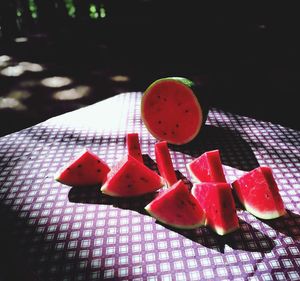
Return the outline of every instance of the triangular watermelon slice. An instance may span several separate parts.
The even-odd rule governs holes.
[[[206,225],[210,226],[217,234],[222,235],[232,232],[239,228],[239,223],[235,205],[230,185],[226,183],[219,183],[208,182],[204,183],[199,183],[194,185],[192,189],[192,193],[198,200],[201,206],[204,210],[206,215]]]
[[[170,186],[177,182],[177,177],[175,171],[173,167],[172,161],[168,147],[167,141],[162,141],[155,144],[155,154],[156,160],[158,167],[158,169],[161,175],[166,181],[168,185],[169,186]]]
[[[138,196],[143,194],[150,193],[156,191],[161,188],[164,184],[163,178],[136,159],[129,155],[127,155],[114,167],[112,169],[108,175],[107,180],[103,186],[102,185],[101,191],[105,194],[118,197],[123,197]]]
[[[66,185],[73,186],[83,186],[98,185],[103,183],[106,179],[107,175],[110,170],[109,166],[95,154],[88,149],[84,149],[79,155],[62,169],[56,173],[55,178],[58,181]]]
[[[187,186],[182,180],[180,180],[169,188],[164,191],[156,198],[145,207],[145,208],[148,213],[159,221],[167,225],[178,228],[185,229],[193,229],[203,225],[205,220],[204,212],[201,207],[199,203],[196,199],[190,192]]]
[[[220,157],[219,150],[211,150],[213,151],[208,151],[204,153],[197,158],[195,159],[187,165],[187,167],[189,171],[192,176],[196,181],[205,182],[226,182],[226,178],[225,177],[223,168]]]
[[[263,219],[273,219],[281,216],[285,214],[286,212],[283,201],[280,195],[278,187],[273,176],[271,168],[267,167],[258,167],[247,173],[232,183],[233,188],[240,202],[244,205],[245,209],[257,217]]]
[[[126,136],[126,143],[128,154],[136,159],[142,163],[143,163],[143,159],[140,146],[138,133],[128,133]]]

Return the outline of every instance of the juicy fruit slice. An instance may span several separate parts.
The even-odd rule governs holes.
[[[108,175],[107,180],[103,186],[102,185],[101,191],[105,194],[118,197],[123,197],[138,196],[144,194],[153,192],[161,188],[164,184],[164,180],[156,173],[131,156],[127,155],[114,167],[112,169]]]
[[[278,187],[273,175],[271,168],[267,167],[258,167],[244,175],[232,183],[233,188],[240,202],[244,205],[245,209],[257,217],[263,219],[273,219],[281,216],[285,214],[286,212],[283,201],[280,195]]]
[[[109,166],[95,154],[88,149],[84,149],[76,158],[65,167],[56,174],[55,177],[56,180],[66,185],[73,186],[87,186],[101,184],[106,180],[107,175],[110,170]]]
[[[162,141],[155,144],[155,154],[156,160],[158,167],[158,169],[161,175],[166,181],[168,185],[169,186],[170,186],[177,182],[177,177],[175,171],[173,167],[172,161],[168,147],[167,143],[166,141]]]
[[[192,193],[199,202],[201,206],[204,210],[206,215],[206,225],[210,226],[216,233],[220,235],[224,235],[234,231],[239,228],[239,223],[235,205],[230,185],[226,183],[219,183],[207,182],[205,183],[199,183],[194,185],[192,189]]]
[[[141,114],[144,124],[152,135],[159,140],[165,140],[169,143],[179,145],[187,143],[193,140],[198,134],[202,126],[205,122],[207,110],[204,106],[204,104],[199,102],[199,97],[194,93],[195,84],[191,81],[185,78],[177,77],[171,77],[167,78],[163,78],[155,81],[147,88],[142,98],[141,109]]]
[[[165,224],[178,228],[187,229],[191,229],[196,228],[204,224],[205,219],[204,212],[201,207],[199,203],[196,199],[190,192],[188,188],[181,179],[172,186],[164,191],[156,198],[145,207],[148,213],[159,221]]]
[[[213,150],[204,153],[194,160],[188,164],[187,165],[188,170],[196,181],[205,182],[226,182],[226,178],[225,177],[223,168],[220,157],[219,150]]]
[[[142,163],[143,163],[143,159],[142,155],[139,141],[139,137],[137,133],[128,133],[126,136],[126,143],[128,154],[136,159]]]

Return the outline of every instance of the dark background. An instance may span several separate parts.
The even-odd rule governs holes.
[[[284,2],[277,6],[271,2],[244,4],[211,2],[207,4],[201,1],[105,0],[84,1],[79,0],[1,0],[0,13],[0,134],[3,135],[37,123],[56,115],[88,105],[124,91],[144,91],[147,86],[156,79],[166,76],[185,76],[205,85],[212,106],[289,127],[299,129],[298,97],[300,90],[300,66],[299,37],[300,18],[296,6]],[[44,70],[38,72],[28,71],[16,76],[7,76],[3,70],[8,67],[17,66],[24,62],[36,63],[42,66]],[[79,86],[87,86],[89,90],[87,96],[58,100],[54,96],[56,91],[75,89]],[[70,78],[73,83],[59,88],[53,88],[42,85],[41,81],[46,77],[61,76]]]

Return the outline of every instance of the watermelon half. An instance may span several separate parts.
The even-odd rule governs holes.
[[[205,213],[206,217],[206,225],[210,226],[216,233],[220,235],[224,235],[234,231],[239,228],[239,223],[235,205],[230,185],[226,183],[219,183],[208,182],[204,183],[200,183],[196,184],[192,187],[192,193],[199,202]]]
[[[247,211],[248,211],[257,217],[263,219],[273,219],[281,216],[285,214],[286,212],[283,201],[280,195],[278,187],[273,175],[272,171],[270,167],[259,167],[249,172],[248,172],[238,179],[232,183],[233,188],[238,198]]]
[[[195,159],[191,162],[187,164],[187,167],[189,171],[192,176],[196,181],[205,182],[226,182],[226,180],[220,156],[219,150],[212,150],[204,153],[197,158]]]
[[[172,161],[168,147],[168,145],[166,141],[162,141],[155,144],[155,155],[158,168],[159,171],[161,176],[165,179],[168,185],[169,186],[170,186],[177,182],[177,177],[173,166]]]
[[[55,179],[58,181],[66,185],[73,186],[86,186],[102,184],[106,179],[107,175],[110,170],[109,166],[95,154],[88,149],[84,149],[80,154],[63,168],[55,174]]]
[[[196,228],[203,225],[205,220],[204,212],[201,207],[199,203],[196,199],[190,192],[187,186],[181,179],[170,188],[169,188],[164,191],[157,197],[145,207],[146,211],[153,217],[159,221],[167,225],[178,228],[185,229],[191,229]]]
[[[155,81],[147,88],[142,97],[141,112],[142,120],[149,131],[153,136],[159,140],[164,140],[172,144],[179,145],[187,143],[193,140],[198,135],[200,130],[206,119],[207,113],[207,106],[205,106],[203,102],[199,102],[201,97],[203,101],[203,94],[197,92],[195,84],[191,81],[185,78],[177,77],[170,77],[168,78],[163,78]]]
[[[125,197],[138,196],[144,194],[153,192],[161,188],[164,184],[164,180],[157,173],[153,171],[130,155],[126,155],[115,167],[114,166],[108,175],[107,180],[101,189],[102,193],[112,196],[121,197]]]
[[[128,154],[136,159],[142,163],[143,163],[143,159],[140,146],[138,133],[128,133],[126,136],[126,143]]]

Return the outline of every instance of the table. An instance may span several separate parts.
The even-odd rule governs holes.
[[[158,223],[142,211],[149,197],[134,199],[116,199],[101,195],[98,187],[80,188],[68,187],[53,180],[53,174],[86,146],[112,166],[126,153],[125,138],[127,132],[139,132],[142,151],[147,165],[156,170],[154,151],[155,139],[149,134],[140,117],[140,91],[121,94],[87,107],[55,117],[37,125],[0,138],[0,213],[2,230],[7,240],[2,242],[2,256],[6,254],[21,259],[25,270],[38,280],[195,280],[300,280],[300,205],[299,132],[279,125],[238,115],[212,107],[200,137],[195,144],[179,147],[171,146],[170,151],[174,166],[181,176],[190,178],[185,164],[207,150],[219,148],[227,180],[231,182],[243,173],[256,167],[266,165],[272,168],[287,210],[287,215],[276,220],[264,221],[256,218],[243,209],[238,210],[241,230],[221,238],[205,227],[194,230],[183,231],[170,228]]]

